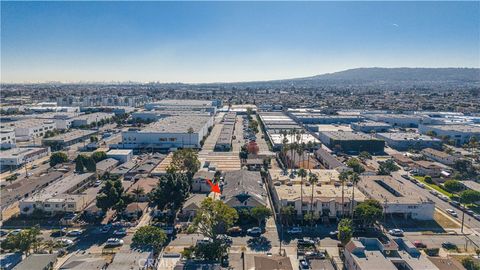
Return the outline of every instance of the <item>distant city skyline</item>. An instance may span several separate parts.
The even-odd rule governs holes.
[[[480,67],[480,25],[478,18],[480,2],[248,2],[7,2],[1,1],[1,83],[58,81],[67,82],[149,81],[194,83],[254,81],[284,79],[310,76],[361,67]]]

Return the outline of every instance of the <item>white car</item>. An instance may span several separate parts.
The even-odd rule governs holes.
[[[102,181],[98,180],[96,182],[95,180],[94,187],[97,187],[101,185]]]
[[[122,239],[116,238],[110,238],[106,241],[105,246],[108,247],[119,246],[123,245],[124,241]]]
[[[13,235],[17,235],[23,230],[21,229],[15,229],[9,232],[11,233],[8,234]]]
[[[298,234],[302,233],[302,229],[299,227],[291,227],[293,228],[289,228],[287,231],[288,234]]]
[[[399,229],[392,229],[388,231],[389,234],[393,236],[403,236],[404,232],[403,230]]]
[[[74,241],[70,239],[64,238],[60,238],[62,239],[58,239],[57,242],[65,246],[69,246],[73,245]]]
[[[74,229],[76,230],[71,230],[67,232],[67,236],[77,236],[82,235],[84,231],[80,229]]]
[[[438,197],[443,201],[448,202],[449,201],[449,197],[445,195],[442,195]]]
[[[454,217],[458,217],[458,215],[454,210],[450,209],[446,209],[446,212],[450,214],[450,215]]]

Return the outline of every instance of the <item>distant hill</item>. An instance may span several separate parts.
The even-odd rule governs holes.
[[[480,82],[480,69],[476,68],[381,68],[375,67],[373,68],[361,68],[351,69],[343,71],[296,79],[297,80],[331,80],[354,81],[382,81],[386,82],[417,81],[429,82],[448,81],[473,82]]]

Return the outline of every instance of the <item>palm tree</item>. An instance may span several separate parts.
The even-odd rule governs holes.
[[[297,144],[296,152],[297,152],[299,161],[300,163],[300,167],[303,168],[303,157],[304,149],[305,149],[303,145],[301,144]],[[309,169],[308,167],[307,169]]]
[[[300,168],[298,172],[298,174],[301,178],[301,205],[302,219],[303,221],[303,183],[304,177],[308,176],[307,175],[307,173],[305,169],[301,168]]]
[[[341,214],[343,218],[344,212],[344,189],[345,183],[348,179],[349,175],[349,173],[345,171],[344,171],[340,173],[339,177],[340,183],[341,181],[342,191],[342,212]]]
[[[309,174],[309,178],[308,180],[311,185],[312,188],[311,199],[310,211],[312,216],[313,216],[313,204],[314,190],[315,186],[318,182],[318,176],[315,174],[310,172]]]
[[[349,178],[352,183],[353,183],[352,189],[352,193],[351,210],[351,216],[352,222],[354,217],[354,212],[355,194],[355,188],[360,179],[360,178],[358,174],[359,173],[353,172],[350,176]]]
[[[137,187],[136,188],[132,190],[132,192],[135,196],[137,203],[139,200],[139,198],[140,196],[145,194],[145,192],[143,188],[144,187],[141,187],[137,185]]]

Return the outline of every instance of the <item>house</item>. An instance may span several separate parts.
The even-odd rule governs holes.
[[[399,164],[400,166],[405,167],[411,167],[414,163],[414,161],[410,158],[402,154],[393,154],[391,155],[395,162]]]
[[[348,270],[387,270],[410,269],[437,270],[439,269],[408,241],[402,238],[396,238],[392,240],[386,240],[382,242],[376,238],[366,238],[360,237],[360,238],[353,240],[346,244],[344,252],[344,256],[345,268]]]
[[[245,165],[247,166],[248,170],[253,171],[260,171],[264,164],[263,159],[259,158],[248,158]]]
[[[135,202],[128,204],[126,208],[123,213],[123,215],[132,218],[138,218],[142,216],[146,211],[148,207],[148,203],[144,202]]]
[[[322,148],[320,148],[316,150],[314,154],[315,156],[321,163],[326,169],[334,169],[340,172],[348,170],[348,167],[345,165],[329,152]]]
[[[208,193],[212,190],[210,186],[207,182],[206,180],[208,179],[212,181],[213,181],[215,173],[216,172],[212,171],[200,170],[194,174],[192,181],[192,192],[207,193]]]
[[[150,193],[154,190],[159,182],[159,180],[160,179],[147,177],[148,178],[141,178],[128,188],[127,193],[131,195],[134,199],[135,201],[140,202],[144,202],[148,201],[149,192]],[[139,190],[144,191],[137,194]]]
[[[242,253],[230,253],[229,256],[230,265],[231,265],[233,269],[244,269],[279,270],[292,270],[294,269],[290,260],[289,256],[282,256],[275,254],[268,255],[266,254],[244,254],[242,259]]]
[[[180,218],[188,220],[192,219],[200,208],[201,204],[203,201],[207,196],[207,194],[194,194],[187,199],[183,205],[183,207],[178,215],[179,217]]]
[[[235,208],[251,208],[257,206],[267,206],[267,197],[260,173],[255,171],[241,170],[236,171],[232,171],[226,172],[224,182],[221,198],[228,205]]]
[[[442,167],[439,166],[434,163],[429,161],[425,161],[421,160],[422,161],[415,161],[413,165],[412,166],[412,171],[418,175],[424,176],[428,175],[432,177],[438,177],[440,176],[442,171]]]
[[[103,175],[107,172],[111,172],[119,163],[119,161],[115,159],[112,158],[108,158],[98,162],[96,165],[96,171],[99,176],[101,176]]]
[[[47,270],[52,269],[54,265],[57,260],[57,254],[53,253],[55,254],[31,254],[31,255],[27,257],[21,262],[12,269],[17,270],[33,270],[31,269],[40,270]]]
[[[71,257],[64,263],[63,263],[59,269],[60,270],[98,270],[105,269],[107,265],[107,261],[102,256],[91,254],[76,254]]]
[[[446,153],[445,152],[436,150],[431,148],[426,148],[421,151],[422,154],[427,158],[440,163],[451,166],[455,164],[455,162],[459,160],[459,158]]]

